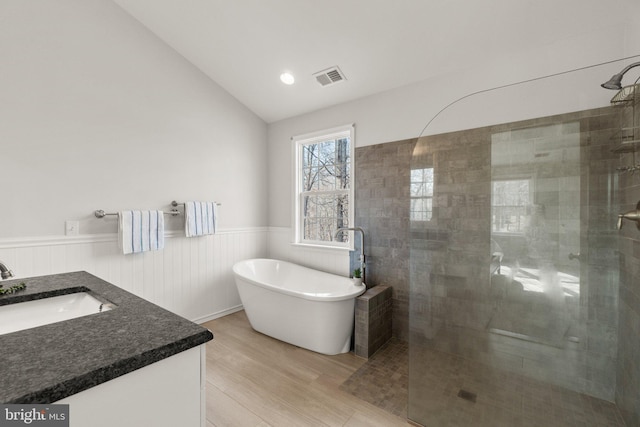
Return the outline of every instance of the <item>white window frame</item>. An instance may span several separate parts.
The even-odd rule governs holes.
[[[354,250],[353,238],[349,238],[347,242],[333,241],[305,240],[303,233],[302,202],[302,180],[301,175],[303,146],[341,137],[349,137],[349,145],[350,170],[348,196],[349,200],[347,219],[350,227],[354,227],[355,193],[355,124],[349,124],[333,128],[292,137],[293,167],[293,198],[292,202],[293,210],[292,218],[293,226],[293,244],[312,247]]]
[[[415,225],[428,223],[433,220],[434,207],[435,193],[435,168],[432,166],[428,167],[418,167],[410,169],[410,174],[415,171],[422,171],[431,170],[433,177],[433,187],[431,193],[427,193],[422,195],[416,196],[412,195],[410,189],[410,211],[409,213],[410,223]],[[423,219],[413,219],[414,213],[412,209],[413,206],[412,203],[415,200],[421,200],[425,201],[430,200],[431,202],[431,211],[418,211],[421,212],[429,212],[430,214],[429,218]],[[411,175],[410,176],[410,186],[419,182],[413,181]],[[423,181],[422,183],[427,183]]]

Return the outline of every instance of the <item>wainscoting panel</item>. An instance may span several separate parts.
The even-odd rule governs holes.
[[[0,257],[13,271],[17,278],[21,278],[66,272],[84,270],[177,314],[198,323],[207,321],[241,309],[241,302],[237,292],[232,271],[233,264],[241,259],[264,257],[268,254],[267,242],[268,234],[266,228],[250,228],[244,229],[223,230],[215,235],[188,239],[179,232],[167,232],[164,250],[125,255],[118,250],[116,234],[85,235],[71,237],[65,236],[0,239]]]

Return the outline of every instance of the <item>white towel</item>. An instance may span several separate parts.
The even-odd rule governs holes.
[[[185,203],[185,236],[190,237],[215,234],[217,226],[217,204],[214,202],[208,202],[190,201]]]
[[[164,248],[164,216],[162,211],[152,210],[148,211],[125,211],[119,212],[119,229],[118,238],[119,246],[122,250],[124,254],[135,253],[153,250],[159,250]]]

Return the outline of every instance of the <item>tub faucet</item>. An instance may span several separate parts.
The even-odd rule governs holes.
[[[13,277],[13,274],[11,270],[1,261],[0,262],[0,276],[2,280],[7,279]]]
[[[354,227],[350,228],[340,228],[335,232],[334,237],[334,241],[341,232],[351,231],[358,232],[361,234],[361,242],[359,258],[360,265],[362,276],[363,282],[365,282],[365,256],[364,252],[365,238],[365,234],[363,229],[359,227]]]

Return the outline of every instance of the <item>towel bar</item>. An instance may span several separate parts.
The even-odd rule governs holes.
[[[103,210],[95,210],[94,215],[98,218],[102,218],[106,216],[116,216],[119,214],[117,213],[107,213]],[[174,216],[182,214],[181,213],[181,212],[175,209],[173,209],[169,212],[162,212],[166,215],[170,215]]]
[[[175,208],[168,212],[162,212],[165,214],[175,216],[179,215],[183,212],[178,211],[180,210],[174,209],[179,205],[183,205],[184,207],[184,203],[179,203],[175,200],[170,203]],[[117,213],[108,213],[103,210],[96,210],[95,212],[94,210],[94,215],[98,218],[103,218],[106,216],[116,216],[119,214]],[[222,204],[217,202],[213,202],[218,206],[222,206]]]
[[[182,203],[180,203],[174,200],[174,201],[171,202],[171,204],[173,207],[177,207],[179,205],[183,205],[184,207],[184,202]],[[213,202],[217,205],[215,206],[222,206],[222,203],[217,202]]]

